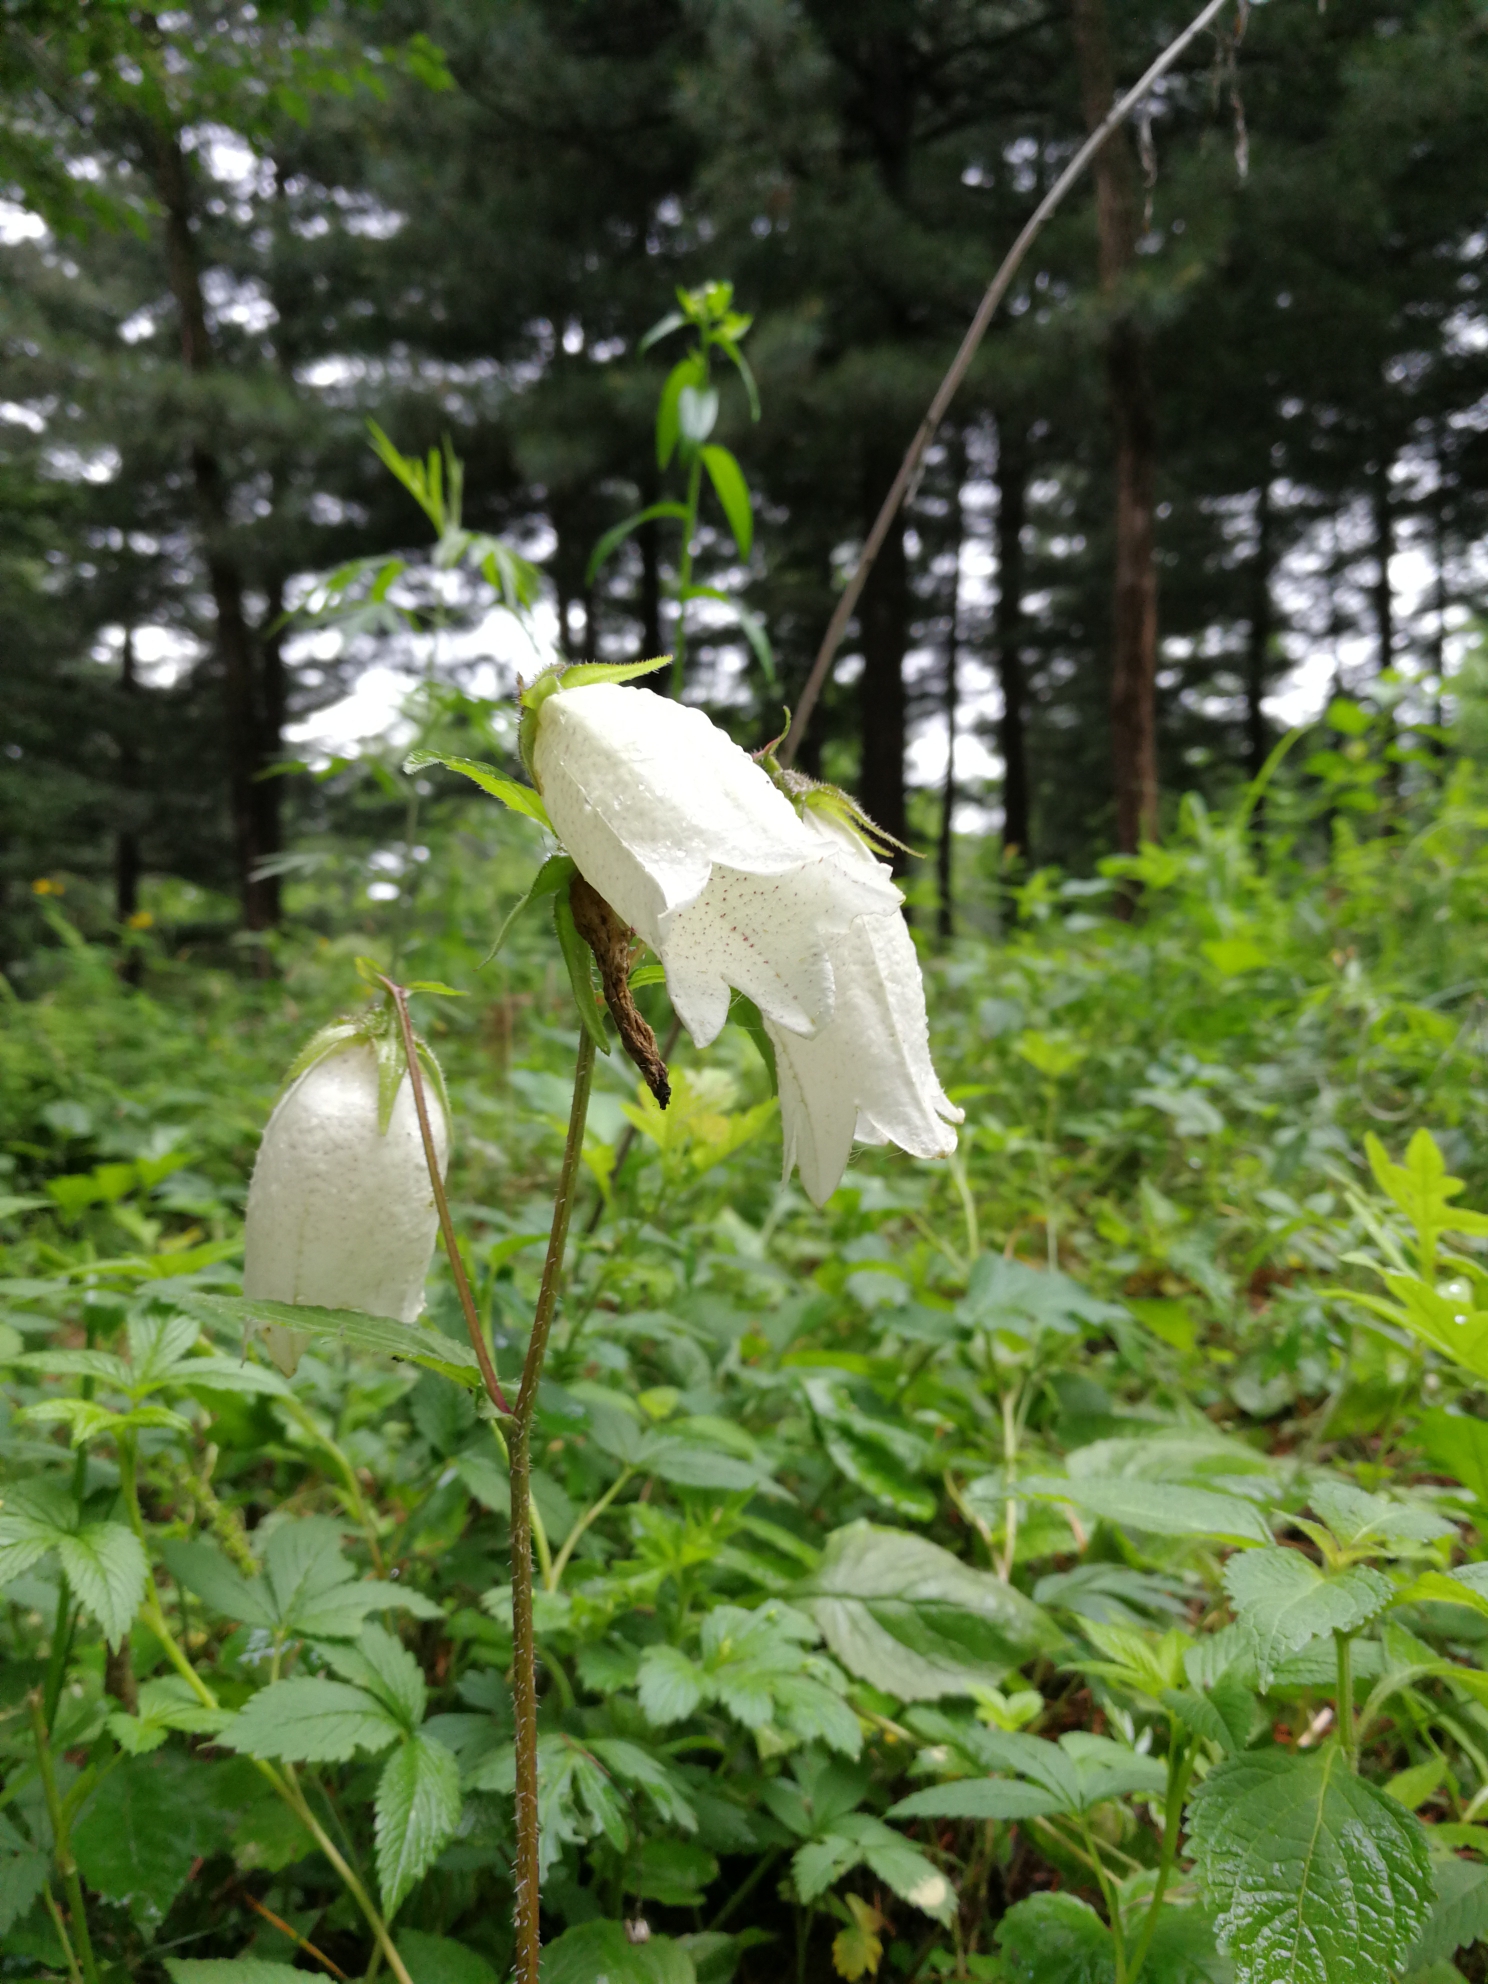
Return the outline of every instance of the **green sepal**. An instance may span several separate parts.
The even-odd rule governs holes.
[[[491,962],[500,951],[511,929],[520,916],[541,896],[556,891],[566,891],[577,871],[576,865],[568,855],[555,855],[547,858],[539,868],[529,888],[507,915],[483,964]]]
[[[554,920],[559,943],[568,971],[581,1025],[590,1036],[597,1050],[608,1055],[611,1047],[606,1032],[603,1008],[599,1005],[591,968],[593,954],[577,930],[568,891],[561,890],[554,896]]]
[[[469,778],[483,790],[517,813],[532,819],[549,832],[553,831],[539,793],[484,762],[427,749],[419,749],[410,753],[404,761],[403,770],[409,773],[437,764]]]
[[[520,697],[523,713],[519,728],[519,751],[529,775],[536,781],[534,755],[538,712],[549,696],[560,691],[611,682],[626,682],[668,666],[672,656],[663,655],[632,663],[556,663],[523,688]],[[466,761],[444,760],[458,766]]]
[[[628,983],[631,990],[635,991],[666,982],[665,968],[659,963],[654,962],[639,965],[629,974]]]
[[[778,1071],[774,1047],[759,1009],[754,1002],[738,991],[734,991],[731,996],[728,1019],[748,1033],[764,1060],[770,1082],[771,1094],[778,1097],[779,1091]]]
[[[317,1031],[291,1063],[276,1098],[276,1103],[309,1071],[333,1055],[363,1044],[373,1047],[378,1069],[379,1132],[387,1135],[391,1114],[406,1066],[401,1032],[391,1000],[351,1019],[336,1020]],[[447,1131],[453,1136],[453,1117],[444,1076],[437,1059],[426,1042],[415,1036],[418,1059],[444,1114]],[[373,960],[357,959],[358,975],[381,991],[380,973]],[[447,986],[430,983],[404,989],[434,991],[450,996],[463,996]]]

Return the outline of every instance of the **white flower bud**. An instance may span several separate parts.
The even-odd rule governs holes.
[[[250,1185],[246,1212],[244,1292],[248,1297],[355,1310],[412,1323],[417,1318],[437,1231],[437,1215],[411,1086],[406,1072],[397,1091],[386,1132],[379,1129],[378,1065],[374,1046],[359,1040],[316,1061],[280,1098],[266,1126]],[[266,1324],[265,1343],[280,1369],[292,1374],[307,1340],[301,1332]],[[450,1137],[444,1111],[430,1094],[431,1125],[442,1173],[447,1165]]]

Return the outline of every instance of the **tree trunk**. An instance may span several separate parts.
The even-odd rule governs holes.
[[[1156,695],[1157,602],[1154,539],[1156,428],[1154,399],[1141,333],[1126,314],[1115,315],[1108,334],[1106,358],[1109,400],[1116,448],[1115,555],[1111,700],[1117,847],[1129,854],[1157,832]],[[1096,185],[1100,284],[1106,295],[1113,298],[1134,256],[1139,215],[1135,171],[1126,133],[1117,131],[1098,153],[1093,168]],[[1089,129],[1096,128],[1109,111],[1115,90],[1105,0],[1073,0],[1075,37],[1083,110]]]
[[[1267,662],[1273,627],[1271,573],[1274,554],[1270,476],[1260,488],[1257,505],[1257,542],[1251,570],[1251,605],[1247,651],[1246,686],[1246,775],[1251,781],[1258,777],[1266,760],[1269,742],[1263,706]]]
[[[1373,593],[1379,669],[1382,674],[1393,666],[1395,645],[1393,605],[1390,565],[1394,550],[1394,525],[1390,485],[1390,457],[1382,453],[1373,473],[1372,502],[1375,543],[1376,578]]]
[[[1026,682],[1021,648],[1024,582],[1023,532],[1029,465],[1026,431],[1010,420],[999,423],[997,472],[998,498],[997,525],[998,594],[994,629],[998,675],[1003,707],[999,725],[999,748],[1003,763],[1003,858],[1015,852],[1031,865],[1031,806],[1026,743]]]
[[[123,817],[115,840],[115,913],[118,924],[125,925],[138,909],[138,887],[140,871],[139,847],[131,812],[139,775],[135,702],[139,689],[132,627],[124,627],[119,685],[121,710],[118,739],[119,783],[124,796]]]
[[[903,672],[909,617],[909,593],[902,509],[886,538],[861,600],[860,621],[865,664],[859,687],[859,721],[861,752],[858,796],[866,812],[890,837],[903,842],[907,834],[905,778],[906,706]],[[871,523],[898,461],[883,474],[880,456],[870,452],[865,489],[865,513]]]
[[[642,624],[642,659],[653,659],[665,652],[661,623],[660,520],[652,519],[640,527],[637,533],[642,563],[639,607]],[[659,479],[653,474],[644,478],[641,485],[643,507],[649,507],[660,499]]]
[[[266,850],[258,844],[260,821],[255,789],[261,735],[253,644],[244,609],[244,579],[230,546],[226,482],[220,461],[200,429],[191,447],[191,464],[217,626],[218,656],[222,679],[224,733],[235,856],[246,925],[251,931],[271,927],[277,910],[277,889],[252,877]],[[182,358],[188,372],[198,376],[210,370],[213,361],[192,223],[189,185],[178,133],[171,128],[153,128],[155,187],[163,209],[170,281],[178,312]]]
[[[253,787],[256,854],[259,862],[283,852],[282,815],[283,777],[263,775],[283,758],[287,704],[287,676],[283,654],[283,631],[278,625],[284,614],[284,580],[276,577],[271,587],[260,635],[261,677],[256,746],[257,772]],[[277,927],[281,912],[281,877],[276,874],[264,877],[257,886],[261,891],[266,927]]]
[[[947,735],[947,752],[936,863],[938,895],[937,929],[943,941],[954,936],[953,851],[954,815],[956,799],[956,750],[959,695],[959,659],[961,591],[960,575],[965,519],[962,489],[965,478],[965,448],[961,437],[957,434],[952,451],[953,564],[949,608],[943,698]]]

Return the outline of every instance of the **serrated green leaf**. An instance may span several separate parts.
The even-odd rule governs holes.
[[[452,1753],[432,1737],[417,1733],[395,1751],[382,1772],[375,1801],[375,1829],[378,1878],[386,1916],[391,1916],[451,1838],[460,1820],[461,1802],[459,1767]]]
[[[336,1310],[256,1298],[224,1296],[193,1291],[182,1300],[209,1320],[241,1330],[270,1322],[312,1337],[342,1342],[354,1348],[416,1364],[474,1390],[481,1388],[479,1365],[471,1347],[432,1329],[349,1310]]]
[[[1313,1639],[1332,1632],[1352,1632],[1385,1607],[1392,1595],[1389,1583],[1379,1572],[1360,1565],[1332,1575],[1321,1571],[1298,1551],[1275,1547],[1234,1555],[1225,1566],[1224,1580],[1257,1664],[1263,1693],[1281,1660]]]
[[[487,763],[427,749],[419,749],[410,753],[404,761],[404,772],[409,773],[435,765],[440,765],[466,777],[510,809],[535,821],[548,831],[552,831],[540,794]]]
[[[401,1723],[378,1698],[361,1688],[322,1678],[301,1677],[275,1682],[253,1695],[221,1733],[220,1743],[251,1756],[295,1762],[346,1761],[359,1751],[378,1755],[405,1732]]]
[[[681,1649],[663,1644],[648,1648],[642,1658],[637,1682],[640,1704],[648,1719],[657,1726],[665,1726],[691,1715],[703,1699],[703,1679],[699,1670]]]
[[[414,1657],[395,1637],[380,1626],[366,1625],[356,1645],[326,1647],[326,1656],[338,1674],[377,1697],[410,1733],[423,1722],[427,1699],[427,1689],[423,1673]]]
[[[126,1635],[145,1594],[148,1567],[143,1548],[131,1530],[121,1523],[104,1522],[86,1525],[72,1535],[59,1537],[56,1544],[59,1561],[77,1598],[98,1623],[111,1647],[117,1647]]]
[[[1066,1893],[1039,1893],[1016,1904],[1003,1915],[995,1931],[1008,1984],[1113,1984],[1115,1973],[1114,1943],[1109,1929],[1089,1905]]]
[[[1046,1614],[1014,1588],[989,1573],[976,1570],[925,1538],[860,1521],[832,1533],[816,1573],[798,1590],[834,1655],[852,1674],[907,1701],[922,1701],[998,1684],[1009,1671],[1039,1651],[1052,1650],[1062,1638]]]
[[[654,1934],[645,1942],[631,1943],[622,1922],[595,1920],[569,1929],[542,1950],[541,1984],[631,1984],[696,1984],[696,1970],[684,1947],[669,1937]]]
[[[1407,1959],[1406,1969],[1415,1972],[1452,1957],[1456,1950],[1488,1938],[1488,1866],[1454,1857],[1432,1860],[1437,1894],[1427,1921]]]
[[[1223,1762],[1196,1791],[1188,1811],[1188,1843],[1204,1898],[1216,1913],[1220,1946],[1234,1957],[1248,1984],[1355,1984],[1360,1978],[1385,1978],[1399,1969],[1428,1918],[1435,1889],[1425,1834],[1418,1822],[1378,1788],[1353,1774],[1335,1743],[1304,1757],[1271,1749]]]
[[[1406,1505],[1365,1491],[1347,1482],[1318,1480],[1310,1487],[1310,1504],[1340,1542],[1351,1549],[1372,1549],[1373,1554],[1406,1554],[1456,1533],[1456,1525],[1427,1507]]]
[[[188,1878],[196,1858],[226,1845],[228,1818],[219,1788],[223,1768],[174,1750],[125,1760],[105,1775],[84,1804],[71,1837],[81,1874],[90,1888],[107,1899],[126,1906],[136,1925],[153,1932]]]
[[[1185,1484],[1178,1493],[1171,1484],[1124,1477],[1071,1477],[1067,1479],[1035,1476],[1019,1484],[1019,1492],[1044,1500],[1068,1501],[1089,1515],[1122,1527],[1159,1535],[1207,1537],[1234,1544],[1269,1545],[1273,1537],[1263,1512],[1253,1502]]]

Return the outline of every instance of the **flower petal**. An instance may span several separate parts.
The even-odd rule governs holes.
[[[913,1155],[927,1158],[949,1155],[957,1143],[953,1126],[964,1117],[945,1095],[930,1056],[923,983],[912,937],[898,908],[856,917],[846,931],[828,939],[836,993],[832,1016],[812,1037],[800,1038],[767,1024],[777,1057],[787,1177],[793,1163],[799,1166],[803,1185],[814,1202],[821,1205],[841,1181],[853,1140],[877,1144],[892,1142]],[[857,880],[866,867],[886,873],[855,834],[808,811],[806,826],[833,845],[831,871],[844,888]]]
[[[555,694],[543,703],[534,753],[535,772],[555,829],[587,880],[655,951],[665,968],[671,1003],[698,1047],[709,1045],[726,1021],[731,987],[754,1000],[763,1015],[792,1032],[809,1031],[830,1016],[834,989],[827,940],[863,910],[897,905],[898,894],[873,862],[853,873],[833,873],[832,847],[805,826],[765,772],[701,712],[643,690],[602,683]]]

